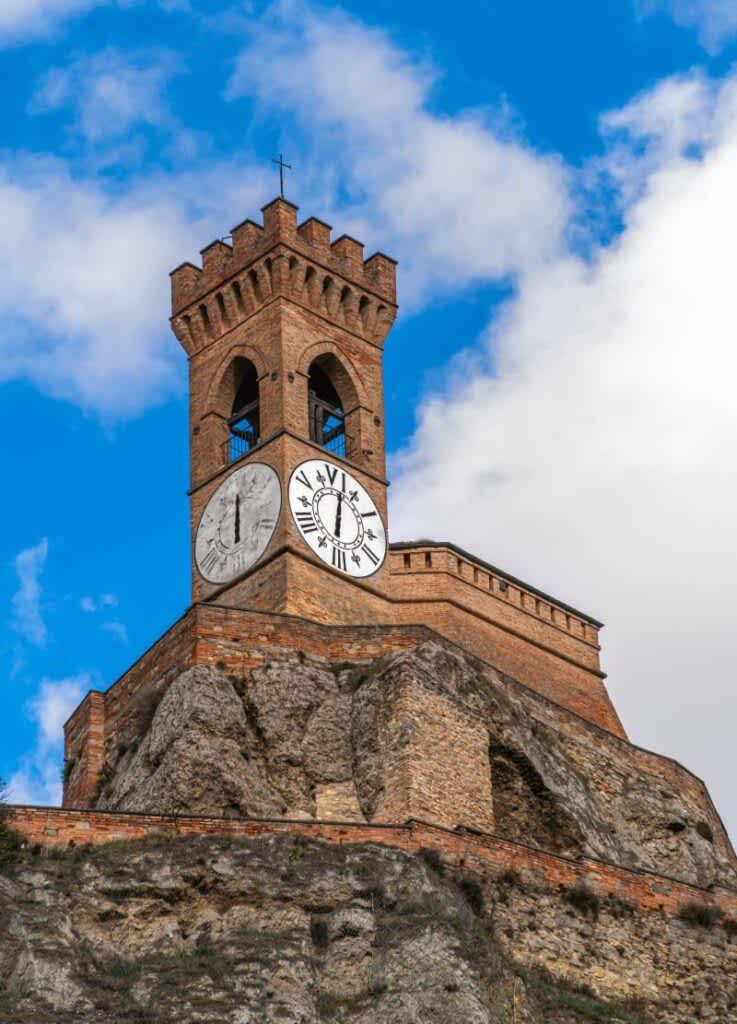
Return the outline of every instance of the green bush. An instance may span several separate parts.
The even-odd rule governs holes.
[[[713,843],[714,839],[713,831],[710,825],[704,821],[699,821],[696,826],[696,830],[699,835],[708,842]]]
[[[22,847],[22,836],[8,825],[9,810],[7,802],[7,788],[4,782],[0,778],[0,870],[7,866],[16,860]]]
[[[678,911],[678,917],[686,923],[692,926],[698,926],[706,928],[711,928],[718,924],[723,915],[721,910],[717,907],[705,904],[695,902],[691,902],[680,907]]]
[[[419,856],[427,866],[440,875],[444,874],[445,867],[443,863],[439,852],[437,849],[422,847],[419,851]]]
[[[317,950],[324,951],[329,947],[329,933],[328,924],[325,919],[316,915],[312,915],[310,923],[310,931],[311,941]]]
[[[480,883],[476,878],[468,876],[463,876],[457,883],[467,902],[473,914],[478,917],[482,916],[484,909],[484,896],[483,889]]]
[[[600,907],[600,897],[582,882],[579,882],[565,892],[564,899],[572,906],[581,913],[592,916],[594,919],[598,918]]]

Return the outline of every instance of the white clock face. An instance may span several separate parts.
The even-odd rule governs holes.
[[[281,510],[281,490],[278,475],[272,467],[259,463],[250,463],[233,472],[218,488],[210,498],[200,520],[195,540],[195,558],[198,570],[205,579],[213,583],[223,583],[246,571],[262,556],[272,537]]]
[[[367,577],[378,571],[385,558],[387,545],[385,528],[379,512],[365,488],[345,469],[323,460],[309,460],[300,464],[292,473],[289,484],[289,503],[293,518],[304,540],[316,555],[328,564],[348,575],[356,578]]]

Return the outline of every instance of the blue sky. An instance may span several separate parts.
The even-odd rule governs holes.
[[[87,687],[105,687],[185,609],[189,598],[185,362],[168,325],[168,271],[272,199],[279,183],[270,159],[283,150],[294,167],[286,188],[305,216],[315,215],[399,258],[401,315],[386,350],[387,430],[392,459],[392,538],[431,536],[455,541],[606,621],[603,660],[614,698],[635,741],[675,756],[706,778],[733,833],[737,830],[737,798],[732,791],[733,653],[737,418],[732,397],[735,369],[734,253],[737,152],[737,0],[568,0],[504,0],[447,5],[430,3],[224,3],[193,0],[13,0],[0,11],[0,61],[5,89],[0,157],[0,231],[6,254],[0,288],[0,426],[4,508],[0,561],[0,775],[11,781],[17,800],[57,801],[62,722]]]

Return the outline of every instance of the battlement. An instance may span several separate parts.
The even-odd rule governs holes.
[[[276,199],[263,208],[263,225],[247,219],[232,229],[230,243],[217,239],[201,250],[201,268],[187,261],[172,272],[172,329],[190,356],[240,323],[278,296],[286,297],[380,346],[396,317],[396,261],[379,252],[364,260],[364,244],[344,234],[332,242],[330,225],[313,217],[297,225],[297,207],[282,199]]]

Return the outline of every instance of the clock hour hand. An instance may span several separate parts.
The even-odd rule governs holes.
[[[336,515],[335,529],[334,534],[336,538],[340,538],[341,531],[342,501],[343,496],[341,492],[338,495],[338,501]]]

